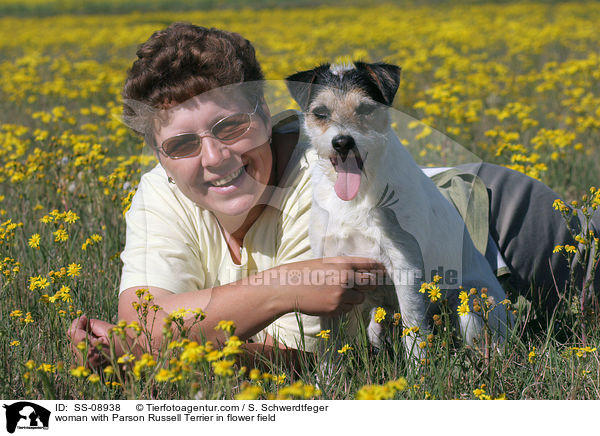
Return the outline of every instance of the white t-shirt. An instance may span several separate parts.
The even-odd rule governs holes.
[[[126,217],[126,244],[121,256],[123,263],[120,292],[132,287],[158,287],[175,293],[179,293],[215,287],[236,281],[255,273],[288,263],[310,259],[311,253],[308,233],[312,195],[309,166],[316,160],[316,154],[309,147],[307,141],[301,138],[290,158],[279,186],[268,203],[273,207],[266,207],[257,220],[248,231],[244,238],[240,265],[234,263],[217,221],[212,213],[196,205],[179,191],[176,185],[168,183],[166,172],[160,165],[143,175]],[[298,313],[290,313],[281,317],[253,338],[258,341],[263,340],[266,331],[278,341],[291,347],[315,351],[318,339],[316,335],[320,330],[319,318]],[[301,331],[298,319],[303,323]]]

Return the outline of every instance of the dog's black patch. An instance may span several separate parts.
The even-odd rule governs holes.
[[[367,63],[355,61],[353,69],[349,69],[338,74],[334,74],[330,69],[331,64],[323,64],[313,69],[295,73],[285,79],[290,93],[300,106],[302,111],[306,111],[317,92],[321,86],[339,89],[342,93],[358,88],[362,89],[377,102],[390,107],[399,86],[401,68],[395,65],[383,63]]]

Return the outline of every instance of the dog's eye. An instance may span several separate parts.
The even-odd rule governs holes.
[[[325,119],[329,117],[330,115],[330,111],[324,106],[319,106],[312,110],[312,113],[316,118],[321,119]]]
[[[362,103],[357,107],[356,112],[359,115],[368,115],[375,111],[376,107],[376,105],[372,104]]]

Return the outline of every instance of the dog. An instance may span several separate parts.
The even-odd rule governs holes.
[[[351,64],[336,65],[324,64],[310,70],[298,72],[286,78],[288,89],[303,113],[302,127],[318,157],[311,174],[313,197],[309,235],[314,257],[349,255],[369,257],[382,262],[393,284],[392,288],[383,286],[376,292],[368,294],[359,314],[368,326],[369,339],[380,344],[381,327],[372,320],[373,309],[381,304],[397,303],[403,324],[411,333],[404,337],[406,350],[409,355],[423,356],[416,343],[432,331],[431,318],[440,309],[421,291],[421,283],[432,281],[435,275],[442,275],[439,287],[443,289],[453,313],[456,326],[466,344],[482,344],[483,319],[471,309],[465,316],[458,316],[460,286],[467,290],[487,288],[487,294],[498,303],[506,298],[505,292],[496,279],[486,259],[475,247],[457,210],[443,197],[434,184],[423,172],[397,137],[391,126],[390,109],[400,83],[400,67],[384,63],[367,63],[356,61]],[[488,319],[496,343],[502,342],[512,321],[511,315],[502,304],[497,304]],[[332,327],[331,320],[326,318],[322,320],[322,328]]]

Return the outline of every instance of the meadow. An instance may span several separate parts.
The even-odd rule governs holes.
[[[443,150],[430,128],[445,134],[483,160],[521,171],[548,184],[581,214],[590,215],[600,203],[598,191],[600,123],[600,3],[427,5],[288,8],[228,8],[224,2],[215,10],[127,12],[109,9],[112,2],[95,3],[97,9],[60,14],[60,2],[7,2],[0,23],[0,297],[0,397],[5,398],[121,399],[126,398],[308,398],[331,399],[370,398],[423,399],[595,399],[600,397],[600,367],[596,346],[599,340],[597,313],[578,299],[581,291],[574,282],[557,308],[554,318],[540,322],[535,310],[522,300],[509,302],[519,321],[502,350],[455,347],[445,312],[437,321],[436,333],[420,344],[429,354],[419,365],[409,364],[398,349],[404,330],[394,313],[378,314],[395,341],[380,353],[372,353],[363,336],[328,355],[339,355],[337,376],[325,382],[316,378],[321,356],[307,356],[295,372],[278,358],[254,368],[235,364],[240,345],[230,324],[222,324],[232,335],[224,349],[180,339],[157,356],[123,357],[99,374],[76,365],[64,332],[79,313],[117,323],[117,295],[125,233],[124,215],[142,172],[157,163],[152,155],[119,119],[121,87],[138,45],[153,32],[179,20],[239,32],[254,43],[267,78],[275,81],[323,62],[351,60],[384,61],[402,66],[402,81],[393,108],[422,121],[414,125],[419,142],[415,156],[421,164],[437,162]],[[490,307],[480,289],[467,297],[483,317]],[[152,298],[140,294],[140,312],[152,317]],[[599,242],[585,233],[580,241],[587,249]],[[556,256],[579,256],[568,246],[556,250]],[[119,324],[115,337],[125,328],[145,334],[138,326]],[[174,312],[170,322],[177,324],[183,316],[201,316]],[[564,204],[557,203],[555,213],[572,214]],[[324,332],[323,342],[334,346],[336,342]],[[149,0],[160,10],[167,3]]]

